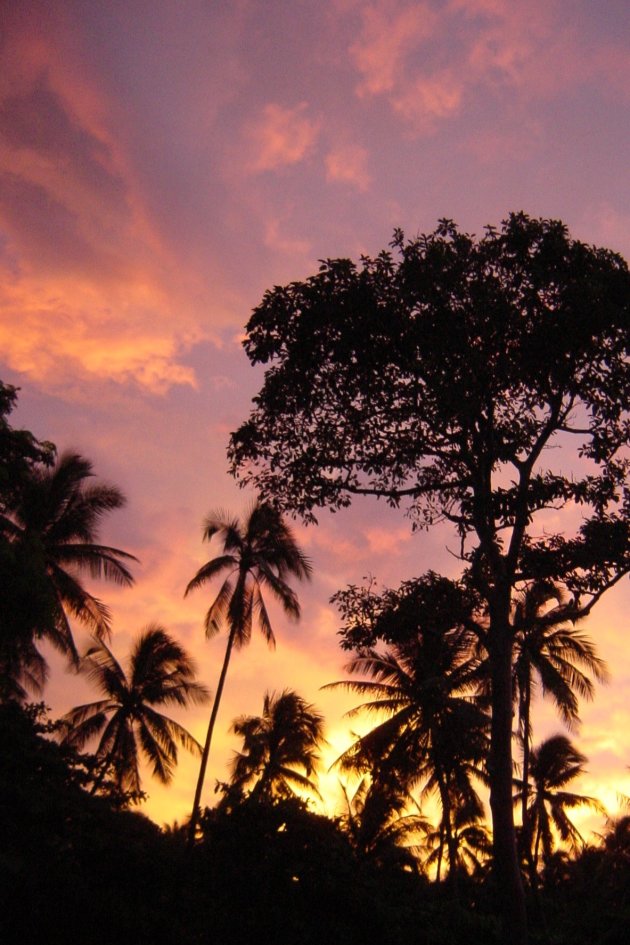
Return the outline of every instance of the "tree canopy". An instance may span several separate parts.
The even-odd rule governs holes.
[[[504,905],[505,935],[516,943],[527,941],[511,804],[513,593],[527,581],[544,579],[561,582],[573,600],[566,619],[584,617],[603,593],[630,571],[630,492],[626,483],[630,462],[623,451],[630,443],[628,333],[630,321],[630,276],[626,262],[617,254],[573,240],[562,222],[513,213],[497,228],[488,226],[480,239],[463,232],[450,220],[442,220],[434,232],[408,240],[396,230],[390,249],[356,263],[346,259],[324,260],[314,277],[268,291],[248,322],[245,349],[252,362],[269,365],[251,415],[231,437],[230,454],[234,472],[270,499],[312,521],[317,507],[343,508],[357,495],[379,496],[394,505],[404,502],[416,527],[449,521],[459,535],[466,582],[481,599],[488,621],[487,643],[492,679],[492,744],[489,762],[496,874]],[[550,516],[568,508],[579,512],[555,530]]]

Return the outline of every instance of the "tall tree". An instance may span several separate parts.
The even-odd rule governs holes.
[[[392,247],[358,266],[346,259],[324,261],[314,277],[268,291],[248,322],[245,349],[252,362],[270,365],[251,416],[232,436],[230,453],[234,471],[262,493],[312,521],[316,507],[343,508],[359,495],[379,496],[396,505],[404,501],[417,525],[451,522],[458,534],[469,581],[485,602],[492,683],[491,801],[495,871],[502,905],[505,939],[517,945],[527,942],[527,917],[516,847],[512,802],[512,736],[513,592],[527,581],[540,578],[562,582],[573,597],[573,619],[583,616],[630,568],[628,462],[620,454],[628,443],[630,278],[626,262],[616,254],[571,239],[563,223],[515,213],[479,238],[461,232],[452,221],[442,220],[435,231],[408,241],[396,230]],[[579,504],[582,518],[576,532],[550,532],[545,510]],[[572,477],[565,472],[573,457],[577,460]]]
[[[103,578],[121,585],[130,585],[133,580],[127,564],[138,559],[127,552],[98,543],[99,524],[104,516],[125,504],[124,496],[117,487],[93,481],[92,463],[76,453],[64,453],[53,466],[33,465],[7,500],[0,517],[0,530],[13,573],[12,596],[22,602],[16,634],[16,661],[19,665],[21,654],[27,667],[38,659],[35,641],[45,638],[78,666],[78,656],[70,618],[76,618],[100,638],[109,633],[109,609],[85,587],[80,578],[86,573],[93,578]],[[45,678],[45,664],[39,656],[38,676]]]
[[[112,773],[118,791],[138,795],[141,788],[139,767],[140,755],[144,755],[151,765],[154,776],[164,783],[171,781],[180,743],[187,750],[201,752],[201,747],[182,725],[160,712],[157,707],[168,705],[186,706],[207,701],[210,695],[204,686],[195,681],[196,666],[182,647],[161,626],[149,625],[138,638],[130,654],[127,673],[104,642],[98,641],[88,651],[80,667],[106,698],[76,707],[63,717],[64,729],[63,742],[80,750],[93,739],[99,738],[95,756],[97,764],[94,785],[96,789]]]
[[[287,582],[288,577],[309,578],[311,571],[310,563],[300,550],[291,531],[273,505],[258,501],[251,508],[243,524],[221,512],[212,512],[205,521],[203,540],[211,541],[215,535],[222,541],[222,553],[202,566],[186,588],[185,595],[222,574],[227,574],[205,617],[206,636],[211,638],[226,624],[228,636],[225,654],[212,708],[202,756],[189,828],[190,843],[194,838],[199,815],[201,796],[213,733],[232,651],[248,645],[255,621],[270,646],[276,645],[263,594],[268,589],[290,617],[299,619],[300,609],[296,594]]]
[[[319,761],[319,750],[324,741],[324,722],[321,714],[294,691],[288,689],[279,694],[267,693],[264,698],[262,716],[241,716],[233,722],[232,731],[242,739],[242,749],[237,752],[232,765],[231,786],[240,790],[249,790],[253,798],[267,799],[292,797],[296,790],[319,794],[313,778]]]
[[[572,729],[578,721],[579,698],[591,699],[595,688],[589,674],[602,683],[608,678],[604,662],[598,657],[594,643],[566,619],[567,609],[570,614],[573,606],[554,583],[549,581],[534,581],[516,597],[513,619],[515,634],[514,683],[518,714],[519,732],[523,748],[522,778],[524,785],[521,823],[525,826],[529,780],[529,764],[532,735],[531,717],[532,697],[539,682],[543,694],[554,701],[565,724]]]

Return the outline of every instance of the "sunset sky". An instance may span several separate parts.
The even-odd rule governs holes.
[[[214,689],[226,640],[205,641],[202,622],[212,589],[182,598],[187,582],[216,549],[201,543],[201,520],[213,508],[243,513],[252,499],[227,473],[227,437],[246,417],[263,372],[251,368],[241,346],[245,323],[266,288],[311,275],[322,257],[371,255],[386,247],[396,226],[412,237],[447,216],[477,235],[513,210],[565,220],[574,237],[630,255],[630,6],[626,0],[428,0],[416,3],[399,0],[107,0],[4,0],[0,13],[0,379],[22,388],[12,423],[91,458],[99,475],[123,488],[129,505],[109,518],[102,539],[139,557],[134,588],[93,587],[114,611],[112,648],[120,658],[146,623],[159,621],[178,637],[197,659],[202,680]],[[323,513],[318,527],[294,526],[314,569],[313,582],[299,589],[304,618],[295,626],[272,610],[278,646],[274,654],[259,639],[233,657],[211,756],[205,802],[238,744],[228,728],[235,715],[260,712],[266,689],[295,688],[327,716],[331,760],[349,741],[343,714],[355,697],[318,688],[343,676],[344,655],[337,646],[338,617],[328,601],[333,592],[370,574],[393,586],[430,568],[457,577],[456,538],[448,529],[414,535],[405,516],[368,499],[335,516]],[[611,668],[612,681],[584,711],[577,743],[590,761],[580,788],[614,808],[618,792],[630,794],[630,708],[629,585],[627,579],[600,604],[586,628]],[[170,790],[146,778],[147,813],[161,823],[189,814],[198,762],[184,754]],[[44,697],[56,715],[97,696],[53,655],[53,674]],[[535,729],[539,738],[562,729],[550,706],[536,706]],[[197,707],[179,717],[202,741],[209,711]],[[334,811],[334,774],[326,811]]]

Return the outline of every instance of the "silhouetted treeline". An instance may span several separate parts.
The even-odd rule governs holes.
[[[120,797],[91,796],[85,788],[90,778],[83,758],[54,742],[42,708],[8,702],[0,707],[0,872],[2,941],[7,944],[109,945],[114,942],[144,945],[204,943],[240,945],[266,941],[282,945],[393,943],[412,941],[421,945],[457,945],[500,942],[490,873],[463,878],[456,903],[449,882],[437,884],[399,863],[376,863],[358,855],[339,823],[312,813],[297,799],[258,801],[246,798],[206,811],[201,822],[201,839],[189,850],[183,829],[161,830],[144,816],[120,808]],[[533,941],[559,943],[625,943],[630,914],[630,817],[612,824],[600,847],[589,847],[575,860],[559,852],[543,871]]]

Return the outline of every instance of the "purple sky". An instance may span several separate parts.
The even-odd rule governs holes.
[[[266,288],[313,273],[319,258],[375,253],[387,245],[396,225],[415,235],[447,216],[477,234],[513,209],[566,221],[575,237],[630,255],[629,123],[630,81],[630,8],[625,0],[529,0],[448,0],[420,3],[286,0],[57,2],[10,0],[3,5],[0,74],[0,378],[22,387],[15,423],[91,457],[99,474],[117,483],[128,495],[128,509],[110,518],[104,538],[141,558],[134,589],[98,588],[115,613],[113,647],[121,657],[144,624],[160,620],[197,656],[204,682],[214,688],[225,641],[205,642],[201,622],[211,594],[200,591],[183,601],[184,586],[213,549],[201,546],[201,520],[211,508],[242,512],[250,500],[226,473],[227,436],[245,417],[262,375],[250,367],[239,345],[246,319]],[[236,744],[227,728],[236,714],[260,711],[265,688],[295,687],[326,713],[333,752],[348,742],[342,714],[353,699],[318,687],[343,675],[330,594],[370,573],[393,585],[430,567],[456,575],[455,538],[447,531],[413,536],[404,516],[367,501],[308,530],[295,526],[315,569],[314,583],[300,592],[305,616],[297,627],[276,616],[277,652],[270,654],[259,640],[234,658],[219,721],[206,798]],[[611,666],[613,681],[584,711],[579,743],[591,760],[583,789],[613,804],[618,790],[630,794],[630,712],[626,705],[630,668],[625,639],[630,598],[627,581],[602,604],[587,626]],[[147,779],[148,813],[160,820],[182,819],[190,809],[197,762],[184,757],[168,793]],[[85,682],[64,674],[59,662],[45,697],[57,713],[91,697]],[[560,728],[548,706],[536,709],[540,736]],[[206,709],[195,709],[183,718],[199,738],[204,737]]]

